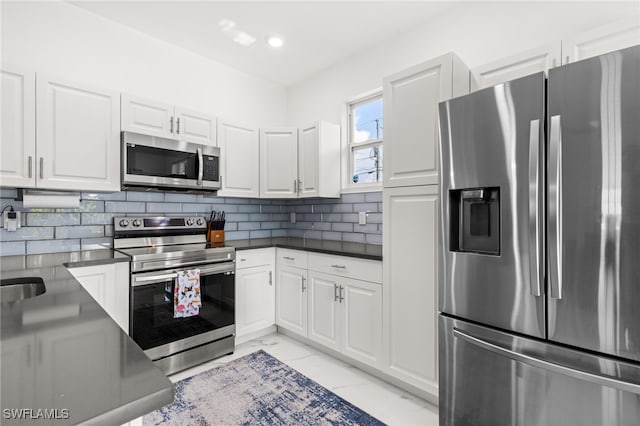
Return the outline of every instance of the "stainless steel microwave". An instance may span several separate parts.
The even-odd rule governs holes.
[[[122,147],[121,151],[122,165],[122,189],[147,189],[170,190],[214,191],[219,190],[221,185],[220,166],[220,148],[204,145],[128,132],[122,132]]]

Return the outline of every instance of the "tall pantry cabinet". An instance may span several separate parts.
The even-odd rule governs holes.
[[[383,348],[384,372],[410,385],[432,400],[438,397],[437,328],[437,265],[439,229],[439,154],[438,103],[469,92],[469,70],[454,53],[449,53],[385,78],[383,84],[385,136],[385,156],[383,190]]]

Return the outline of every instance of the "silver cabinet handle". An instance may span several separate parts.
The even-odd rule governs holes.
[[[616,388],[625,391],[640,394],[640,385],[622,381],[612,378],[571,368],[511,350],[470,335],[455,328],[453,330],[454,336],[486,350],[499,354],[513,360],[533,366],[581,380],[605,386]]]
[[[302,292],[304,292],[305,291],[307,287],[306,288],[305,283],[306,279],[304,277],[300,277],[302,278],[301,280],[301,284]]]
[[[298,183],[297,190],[298,194],[300,192],[302,192],[302,182],[299,178],[297,181]]]
[[[269,285],[271,286],[273,285],[272,278],[272,271],[269,271]]]
[[[346,267],[347,266],[343,265],[332,264],[331,267],[336,268],[342,269],[346,269]]]
[[[551,116],[550,127],[550,148],[549,171],[549,183],[548,187],[549,201],[549,251],[551,264],[549,268],[550,274],[550,297],[558,299],[562,298],[562,198],[562,142],[561,119],[560,115]]]
[[[172,117],[174,116],[170,117],[170,133],[174,133],[174,121],[173,123],[174,117]]]
[[[243,262],[247,260],[244,258],[240,258],[240,262],[241,261]]]
[[[342,303],[344,299],[343,294],[344,287],[340,285],[339,288],[339,303]]]
[[[40,157],[39,166],[39,171],[40,179],[44,179],[44,171],[43,173],[44,165],[44,161],[43,157]]]
[[[540,167],[540,119],[530,121],[529,152],[529,249],[530,291],[533,296],[542,296],[541,281],[541,252],[540,247],[541,231],[540,196],[541,178]]]
[[[28,176],[30,179],[33,175],[33,158],[34,157],[30,156],[28,158]]]
[[[294,188],[293,192],[296,193],[298,193],[299,189],[298,191],[298,180],[296,179],[294,179]]]
[[[339,300],[338,291],[338,285],[336,284],[334,284],[334,301],[338,301]]]
[[[293,261],[296,259],[294,257],[284,256],[283,259]]]
[[[198,171],[197,184],[198,186],[202,186],[203,180],[203,157],[202,148],[198,146],[197,150],[198,162]]]
[[[179,116],[176,120],[176,134],[179,134],[180,132],[180,118]]]

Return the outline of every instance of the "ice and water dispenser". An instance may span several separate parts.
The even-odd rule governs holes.
[[[477,253],[500,256],[500,188],[495,187],[449,190],[450,222],[450,251]]]

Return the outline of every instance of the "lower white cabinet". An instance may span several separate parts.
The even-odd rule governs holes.
[[[277,297],[276,308],[276,324],[281,327],[305,337],[307,336],[307,270],[305,269],[277,264],[277,280],[276,293]]]
[[[87,291],[98,303],[116,322],[125,332],[129,333],[129,263],[121,262],[102,265],[69,268],[69,272],[76,278]]]
[[[275,299],[274,252],[273,248],[246,250],[238,252],[236,258],[237,262],[236,279],[236,337],[242,337],[269,328],[275,324]]]
[[[341,322],[343,312],[341,294],[343,288],[338,283],[339,277],[313,271],[309,271],[308,316],[308,338],[336,351],[340,351],[341,347]]]

